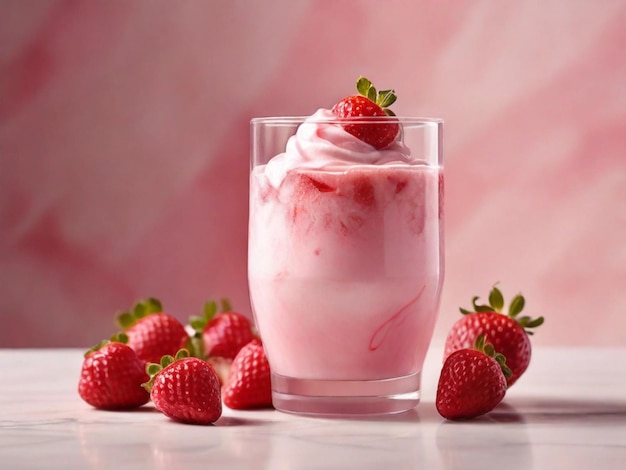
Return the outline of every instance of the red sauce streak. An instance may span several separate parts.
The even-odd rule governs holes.
[[[369,343],[369,351],[376,351],[383,343],[392,326],[392,323],[399,319],[402,314],[413,304],[418,301],[425,289],[426,285],[424,285],[416,296],[378,327],[372,336]]]

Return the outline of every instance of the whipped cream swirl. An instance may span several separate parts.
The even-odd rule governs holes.
[[[266,166],[265,173],[271,185],[278,188],[286,175],[290,170],[297,168],[330,169],[340,168],[346,166],[399,163],[407,163],[411,162],[410,151],[402,142],[398,141],[383,149],[378,150],[349,133],[340,126],[328,121],[337,119],[330,110],[320,109],[304,121],[299,127],[296,133],[288,141],[285,152],[272,158]]]

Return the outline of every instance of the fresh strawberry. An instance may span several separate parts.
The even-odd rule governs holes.
[[[436,407],[441,416],[451,420],[470,419],[488,413],[504,399],[507,388],[506,378],[511,372],[506,365],[506,360],[502,354],[496,353],[492,345],[485,342],[485,335],[480,335],[477,339],[473,349],[462,349],[454,352],[445,361],[439,379],[436,397]]]
[[[136,352],[140,359],[146,362],[159,362],[164,355],[173,355],[181,348],[185,347],[189,339],[189,335],[180,321],[171,315],[164,312],[161,303],[156,299],[150,298],[136,304],[131,312],[124,312],[118,316],[117,323],[129,338],[128,345]]]
[[[352,95],[342,99],[334,105],[331,111],[337,118],[361,121],[363,122],[351,122],[342,125],[345,130],[359,139],[371,145],[377,149],[385,148],[395,140],[399,132],[399,125],[398,120],[388,116],[394,116],[393,112],[387,108],[395,102],[397,98],[394,90],[385,90],[377,93],[376,89],[369,80],[364,77],[360,77],[357,82],[357,90],[360,95]],[[385,118],[383,119],[367,119],[369,118]]]
[[[514,297],[509,306],[508,315],[500,313],[505,303],[502,294],[497,287],[493,287],[489,295],[489,305],[477,305],[478,296],[472,299],[473,311],[460,308],[461,312],[464,316],[453,325],[447,336],[445,346],[444,359],[455,351],[471,347],[478,336],[484,333],[488,342],[492,344],[497,351],[506,357],[508,366],[513,374],[507,378],[508,387],[512,386],[527,369],[531,359],[531,343],[528,335],[534,334],[531,329],[539,326],[544,322],[544,317],[532,318],[527,316],[517,317],[524,308],[525,300],[521,293]]]
[[[150,392],[150,396],[156,408],[168,417],[176,421],[194,424],[212,424],[222,415],[222,407],[219,380],[214,370],[207,362],[195,357],[189,357],[187,349],[180,349],[174,357],[168,355],[164,356],[159,364],[154,363],[148,364],[147,369],[151,379],[143,386]]]
[[[246,409],[268,407],[272,406],[271,377],[270,369],[261,340],[255,339],[242,348],[233,361],[229,379],[222,393],[223,403],[231,409]]]
[[[194,349],[201,348],[200,352],[194,350],[192,355],[202,358],[218,356],[229,359],[233,359],[241,349],[255,337],[250,320],[245,316],[233,311],[227,299],[221,299],[221,313],[218,313],[218,308],[215,301],[205,302],[204,315],[190,318],[189,323],[196,332],[194,340]]]
[[[132,349],[123,342],[128,339],[123,334],[108,340],[104,341],[93,347],[86,353],[82,366],[78,389],[79,395],[84,401],[98,409],[117,410],[135,408],[149,402],[149,394],[142,388],[142,384],[148,379],[143,363]]]

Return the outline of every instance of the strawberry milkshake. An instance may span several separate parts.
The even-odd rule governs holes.
[[[314,414],[353,414],[398,412],[413,408],[419,400],[420,372],[435,325],[443,277],[441,130],[440,121],[379,116],[337,119],[337,106],[331,110],[321,109],[308,118],[253,119],[253,165],[250,182],[249,259],[249,284],[254,315],[271,366],[274,407],[284,411]]]

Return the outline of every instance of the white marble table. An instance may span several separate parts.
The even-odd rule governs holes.
[[[422,402],[415,411],[389,418],[340,420],[297,417],[273,411],[235,412],[227,409],[214,427],[193,426],[173,423],[149,406],[133,412],[106,412],[93,409],[81,401],[76,390],[82,355],[78,350],[0,350],[0,469],[177,469],[203,468],[256,469],[459,469],[621,469],[626,468],[626,349],[537,349],[528,372],[509,392],[505,401],[490,415],[470,422],[454,423],[441,419],[435,410],[434,399],[442,350],[436,348],[431,351],[425,365]]]

